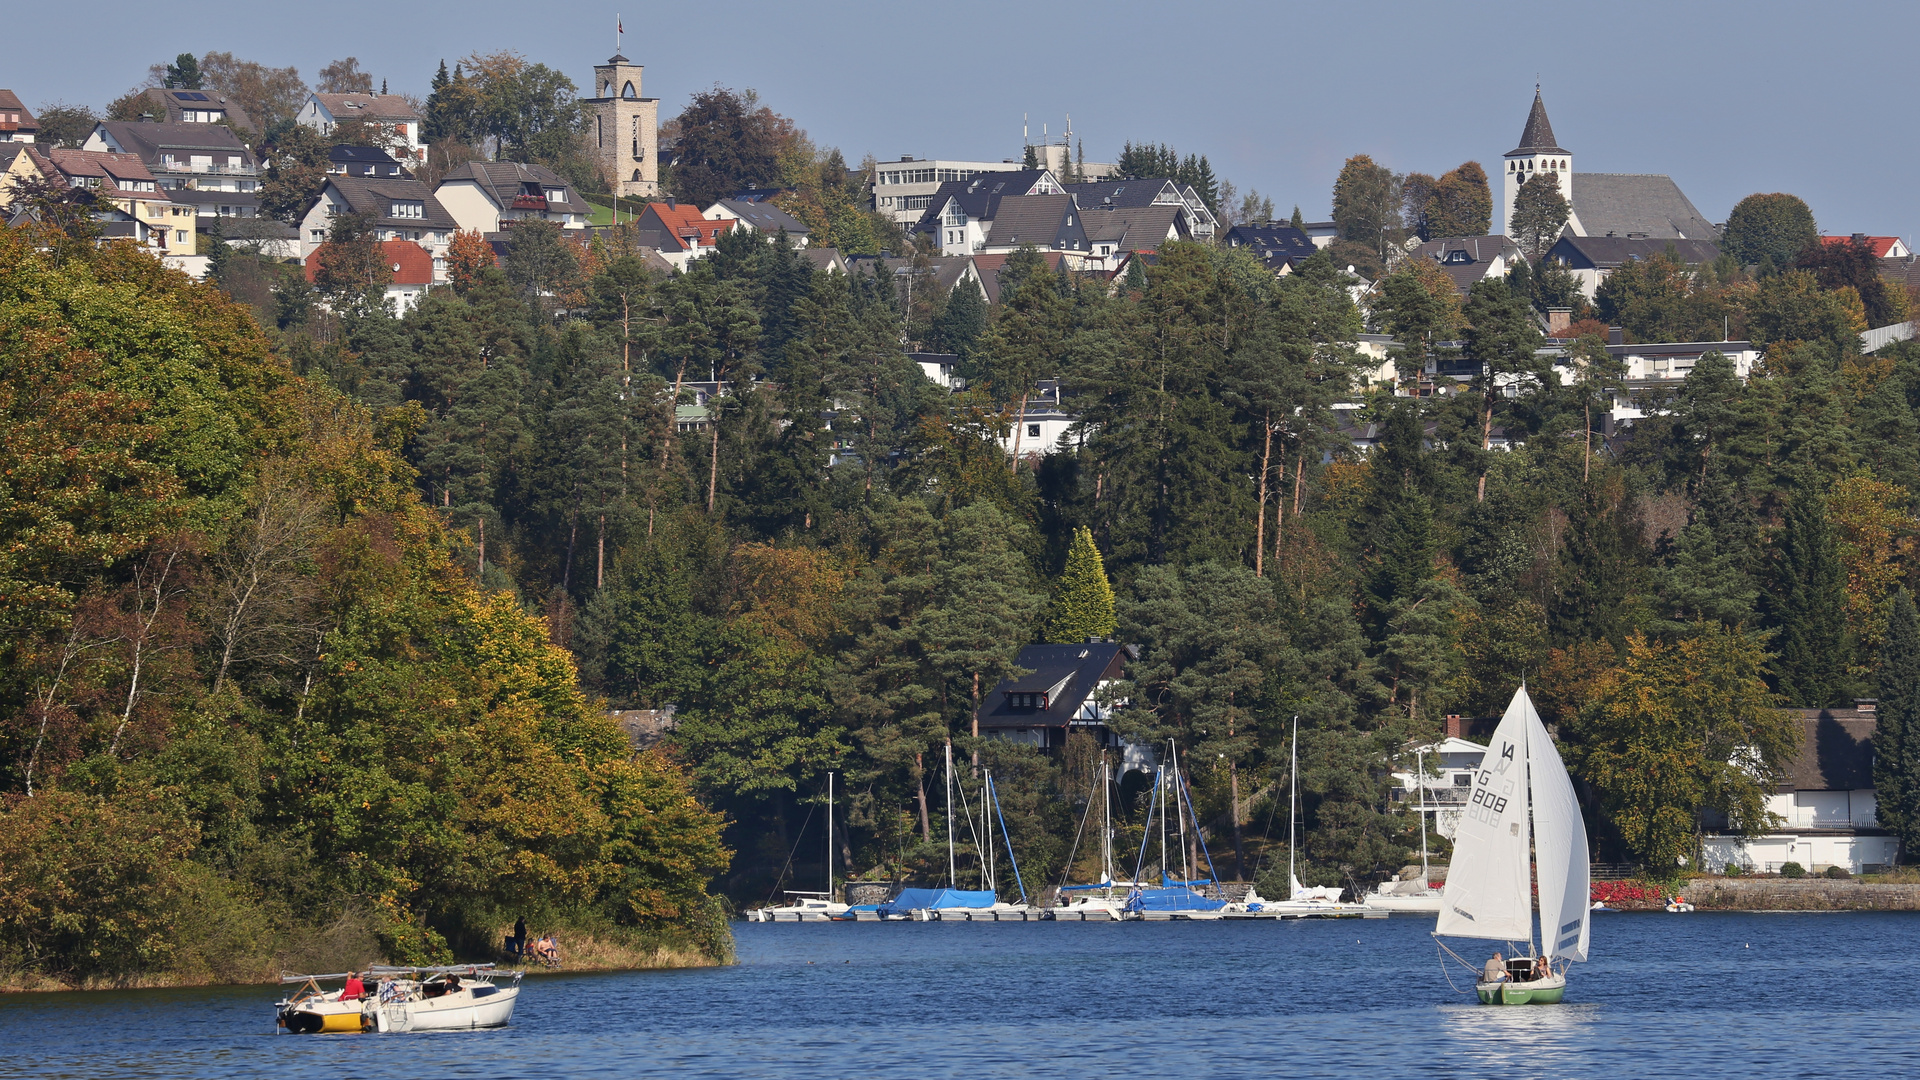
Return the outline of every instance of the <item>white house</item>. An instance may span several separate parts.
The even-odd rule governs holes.
[[[553,222],[566,230],[586,229],[593,209],[569,182],[541,164],[469,161],[449,172],[434,190],[434,195],[462,229],[488,234],[519,220],[541,220]]]
[[[745,228],[764,234],[770,241],[781,232],[787,233],[790,243],[796,248],[805,248],[810,240],[810,231],[805,224],[770,202],[762,200],[723,199],[704,210],[701,215],[708,220],[738,222],[737,228]]]
[[[298,115],[298,122],[328,136],[341,122],[362,121],[385,132],[392,140],[388,148],[397,158],[418,162],[426,161],[427,147],[422,138],[423,119],[401,95],[383,95],[359,93],[329,94],[315,92],[310,94]]]
[[[436,261],[423,247],[411,241],[386,241],[380,246],[392,276],[384,293],[396,316],[402,316],[416,306],[436,281]],[[325,248],[305,260],[305,275],[310,283],[316,279],[325,259]]]
[[[1629,423],[1644,416],[1661,412],[1661,401],[1692,373],[1702,356],[1710,352],[1721,352],[1732,364],[1735,376],[1745,382],[1765,352],[1752,341],[1740,341],[1608,344],[1609,354],[1624,367],[1622,388],[1614,394],[1609,412],[1612,423]],[[1555,376],[1562,385],[1571,385],[1578,377],[1561,346],[1552,346],[1540,352],[1551,359]]]
[[[1409,748],[1402,763],[1416,767],[1391,772],[1395,786],[1391,791],[1394,810],[1404,812],[1425,812],[1430,818],[1429,828],[1438,835],[1452,839],[1471,791],[1472,776],[1484,757],[1488,747],[1463,736],[1475,732],[1474,724],[1490,725],[1494,720],[1476,721],[1450,715],[1447,719],[1447,735],[1440,741]]]
[[[1860,698],[1852,709],[1798,709],[1803,741],[1780,787],[1766,798],[1766,809],[1781,819],[1780,825],[1753,839],[1712,831],[1702,840],[1705,869],[1719,873],[1733,862],[1753,872],[1777,872],[1785,862],[1796,862],[1812,874],[1838,865],[1856,874],[1897,862],[1899,841],[1878,826],[1875,810],[1872,739],[1877,727],[1876,702]]]
[[[300,226],[302,260],[327,241],[334,217],[340,214],[365,214],[371,223],[378,241],[412,241],[426,250],[434,262],[436,282],[445,282],[444,259],[457,223],[422,181],[379,179],[329,175],[321,192],[303,213]]]
[[[1069,447],[1081,417],[1063,410],[1058,380],[1040,380],[1027,400],[1024,412],[1011,416],[1007,434],[1001,438],[1002,449],[1011,455],[1017,451],[1021,458],[1031,460]]]

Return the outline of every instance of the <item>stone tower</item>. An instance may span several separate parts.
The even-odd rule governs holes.
[[[1503,197],[1500,204],[1502,233],[1511,235],[1508,229],[1519,188],[1528,178],[1543,171],[1559,172],[1559,192],[1571,203],[1573,198],[1571,160],[1571,154],[1557,144],[1537,85],[1535,98],[1518,147],[1504,155]]]
[[[652,198],[659,193],[658,141],[658,99],[640,97],[643,67],[616,53],[606,64],[595,66],[594,97],[587,99],[593,114],[591,134],[594,140],[596,161],[613,192],[623,198]]]

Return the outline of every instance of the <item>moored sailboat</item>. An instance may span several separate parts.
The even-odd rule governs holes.
[[[1523,684],[1513,697],[1474,776],[1468,804],[1462,815],[1434,936],[1511,942],[1525,942],[1526,954],[1508,959],[1498,977],[1476,981],[1477,996],[1486,1004],[1549,1004],[1562,1002],[1571,962],[1587,960],[1590,936],[1588,847],[1584,823],[1569,776]],[[1542,948],[1535,952],[1529,850],[1537,873]]]

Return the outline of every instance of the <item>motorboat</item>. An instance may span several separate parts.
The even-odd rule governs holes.
[[[276,1024],[291,1033],[405,1032],[439,1030],[467,1030],[505,1026],[512,1018],[523,972],[499,973],[491,963],[459,966],[407,967],[377,965],[369,969],[364,980],[355,972],[314,975],[282,974],[282,984],[297,984],[299,988],[276,1004]],[[341,980],[341,987],[327,991],[321,983]]]

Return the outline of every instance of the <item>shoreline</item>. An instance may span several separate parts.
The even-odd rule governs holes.
[[[496,963],[496,972],[546,976],[587,973],[670,970],[728,966],[732,960],[718,960],[691,949],[669,946],[635,949],[590,940],[581,946],[582,959],[566,958],[558,969],[537,965]],[[235,979],[210,973],[166,972],[119,979],[89,979],[74,983],[47,976],[21,972],[0,973],[0,995],[263,986],[278,985],[280,972],[261,972],[257,978]]]

